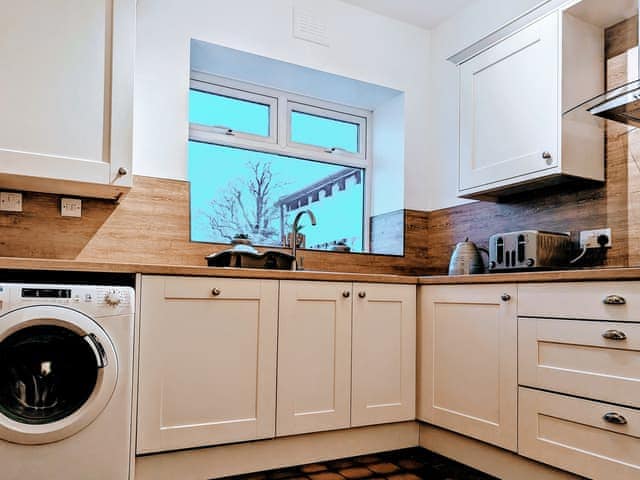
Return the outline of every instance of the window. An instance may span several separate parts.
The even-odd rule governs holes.
[[[226,244],[237,234],[248,234],[254,245],[273,246],[289,245],[292,240],[290,235],[293,219],[298,212],[310,208],[318,219],[317,226],[304,225],[297,235],[299,246],[316,249],[331,249],[340,244],[346,245],[354,252],[364,251],[368,246],[368,195],[367,182],[370,171],[367,147],[368,112],[309,99],[286,93],[238,83],[194,72],[192,76],[189,111],[190,128],[189,149],[189,177],[191,184],[191,240]]]
[[[192,79],[189,98],[189,115],[190,129],[199,131],[205,134],[232,136],[247,140],[276,142],[276,136],[275,126],[277,111],[277,98],[226,87]]]
[[[290,143],[299,147],[311,147],[325,152],[332,153],[337,151],[350,155],[354,155],[360,158],[364,157],[364,148],[366,128],[366,119],[364,118],[302,104],[290,102],[288,106],[288,113],[290,121]]]

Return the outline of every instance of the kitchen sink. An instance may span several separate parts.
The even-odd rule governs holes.
[[[271,250],[261,253],[231,249],[212,254],[206,257],[208,266],[213,267],[255,268],[264,269],[291,270],[295,260],[295,256],[279,251]]]

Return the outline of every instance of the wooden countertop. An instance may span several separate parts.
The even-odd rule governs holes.
[[[170,265],[88,262],[69,260],[40,259],[5,257],[0,257],[0,269],[56,271],[108,273],[118,273],[199,276],[270,279],[333,281],[379,283],[410,284],[417,284],[418,277],[382,274],[367,274],[309,271],[294,271],[229,268],[217,268],[202,266],[188,266]]]
[[[427,276],[407,276],[383,274],[368,274],[310,271],[295,271],[228,268],[214,268],[203,266],[189,266],[150,264],[86,262],[82,261],[8,257],[0,257],[0,269],[82,272],[109,273],[202,276],[238,278],[278,279],[383,283],[432,285],[433,284],[466,284],[583,281],[640,280],[640,268],[602,268],[555,271],[504,273],[454,276],[441,275]]]
[[[542,282],[601,281],[624,280],[640,280],[640,268],[592,268],[586,269],[528,272],[498,273],[452,276],[443,275],[418,277],[418,284],[424,285],[435,284],[471,284],[494,283],[519,283]]]

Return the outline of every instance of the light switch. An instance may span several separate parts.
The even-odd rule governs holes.
[[[61,216],[74,217],[81,217],[82,202],[80,199],[66,198],[61,198]]]
[[[10,192],[0,192],[0,211],[17,212],[22,212],[22,193]]]

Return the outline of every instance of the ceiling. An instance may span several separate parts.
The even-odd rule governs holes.
[[[427,29],[431,29],[476,0],[343,0],[343,1],[383,15],[389,17]]]

